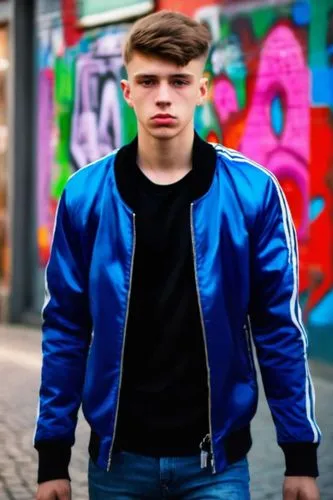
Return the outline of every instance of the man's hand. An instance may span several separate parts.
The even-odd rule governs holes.
[[[284,482],[283,489],[283,500],[320,500],[320,495],[319,490],[315,479],[311,477],[298,477],[286,477]]]
[[[57,480],[47,481],[40,484],[37,489],[36,500],[71,500],[71,490],[70,481],[66,479],[61,479]]]

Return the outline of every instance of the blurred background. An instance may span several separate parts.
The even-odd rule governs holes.
[[[167,9],[180,11],[206,23],[211,32],[213,41],[206,68],[210,84],[209,100],[196,114],[196,129],[203,138],[236,149],[270,169],[278,178],[287,196],[296,227],[299,245],[301,302],[309,337],[309,351],[317,394],[318,420],[324,434],[324,442],[320,453],[322,498],[333,500],[333,271],[333,0],[0,0],[0,317],[2,324],[0,328],[0,499],[28,500],[33,497],[36,462],[32,439],[40,369],[40,312],[44,297],[44,273],[49,255],[56,206],[66,181],[72,173],[130,140],[136,133],[134,116],[121,97],[119,81],[125,74],[121,58],[122,39],[134,20],[152,11]],[[252,451],[253,499],[280,499],[282,456],[276,445],[272,422],[263,401],[253,427],[260,441]],[[73,458],[73,478],[74,499],[86,499],[86,427],[80,419],[78,446]]]

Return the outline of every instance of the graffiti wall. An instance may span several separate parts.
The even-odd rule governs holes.
[[[299,244],[301,298],[308,323],[318,328],[333,325],[333,234],[332,211],[333,168],[333,0],[322,2],[315,0],[278,0],[269,3],[263,0],[218,1],[208,0],[159,0],[156,7],[178,10],[202,20],[210,27],[213,43],[206,70],[211,86],[209,102],[196,113],[196,128],[204,139],[220,142],[243,153],[269,168],[279,178],[288,199],[296,226]],[[61,24],[54,19],[40,30],[40,49],[39,96],[40,101],[39,184],[38,192],[40,264],[44,266],[48,255],[55,207],[66,180],[72,172],[130,139],[136,131],[132,114],[119,93],[119,81],[124,71],[120,56],[120,43],[127,26],[115,26],[83,34],[69,47],[64,45]]]
[[[37,30],[39,39],[38,50],[38,64],[39,68],[38,79],[38,113],[37,154],[37,233],[39,256],[40,263],[45,266],[49,253],[50,240],[55,209],[54,198],[54,183],[52,179],[55,173],[56,161],[56,151],[59,151],[58,139],[59,135],[56,120],[55,81],[56,63],[62,56],[64,52],[64,45],[62,24],[60,14],[60,0],[53,0],[52,5],[44,0],[39,0],[38,5]]]
[[[197,127],[204,137],[219,141],[268,167],[278,178],[287,196],[297,230],[300,258],[300,290],[306,318],[311,327],[333,326],[333,223],[332,219],[333,157],[333,55],[333,1],[328,0],[324,3],[312,1],[276,2],[274,6],[264,6],[264,2],[228,2],[221,8],[214,5],[194,10],[193,14],[196,18],[205,20],[211,27],[214,42],[207,69],[212,88],[210,103],[198,113]]]
[[[120,89],[120,79],[125,76],[121,58],[121,41],[128,28],[126,25],[106,28],[83,34],[77,42],[70,47],[65,44],[60,8],[57,15],[40,17],[39,42],[39,68],[38,165],[38,238],[39,260],[41,267],[45,267],[49,256],[56,206],[61,193],[68,178],[74,171],[93,161],[104,156],[133,137],[135,133],[135,124],[133,114],[123,100]]]

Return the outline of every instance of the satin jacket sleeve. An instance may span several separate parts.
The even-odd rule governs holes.
[[[302,315],[299,303],[298,252],[297,237],[287,201],[277,180],[269,176],[262,208],[258,214],[253,235],[251,264],[252,298],[250,312],[253,339],[255,344],[266,396],[276,428],[278,442],[285,454],[286,462],[286,475],[305,475],[314,476],[318,475],[316,455],[316,449],[319,443],[321,434],[315,419],[315,398],[314,389],[309,370],[307,357],[308,339],[302,320]]]
[[[83,266],[82,250],[74,222],[67,205],[65,189],[58,206],[50,257],[46,272],[46,298],[43,310],[42,343],[42,367],[39,406],[34,444],[39,452],[39,467],[38,482],[47,480],[68,477],[68,465],[70,458],[70,450],[73,445],[78,412],[81,402],[87,356],[90,344],[92,327],[89,309],[87,285],[87,273]]]

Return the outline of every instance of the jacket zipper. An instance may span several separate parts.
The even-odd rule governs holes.
[[[256,371],[255,370],[251,342],[252,332],[250,316],[248,314],[247,317],[247,322],[244,326],[245,333],[247,342],[248,355],[252,372]]]
[[[210,446],[211,465],[213,474],[216,473],[214,452],[213,445],[212,429],[211,408],[211,393],[210,372],[208,356],[208,352],[205,327],[203,317],[199,288],[197,272],[196,261],[196,255],[195,240],[193,220],[193,203],[191,203],[190,215],[191,235],[193,258],[195,279],[197,296],[200,315],[202,333],[204,342],[206,362],[207,374],[208,392],[209,398],[208,402],[209,420],[209,428],[210,436],[206,436],[207,440]],[[207,465],[206,458],[201,455],[201,464],[203,468]]]
[[[109,456],[108,461],[107,470],[110,471],[111,466],[112,454],[113,450],[118,419],[119,406],[123,375],[123,371],[124,357],[127,329],[129,313],[129,309],[130,299],[132,287],[133,271],[134,265],[134,259],[136,247],[136,216],[134,212],[132,216],[133,234],[133,247],[131,259],[130,280],[127,301],[127,306],[125,318],[124,333],[122,349],[119,387],[117,401],[115,420],[112,442],[110,448]]]

